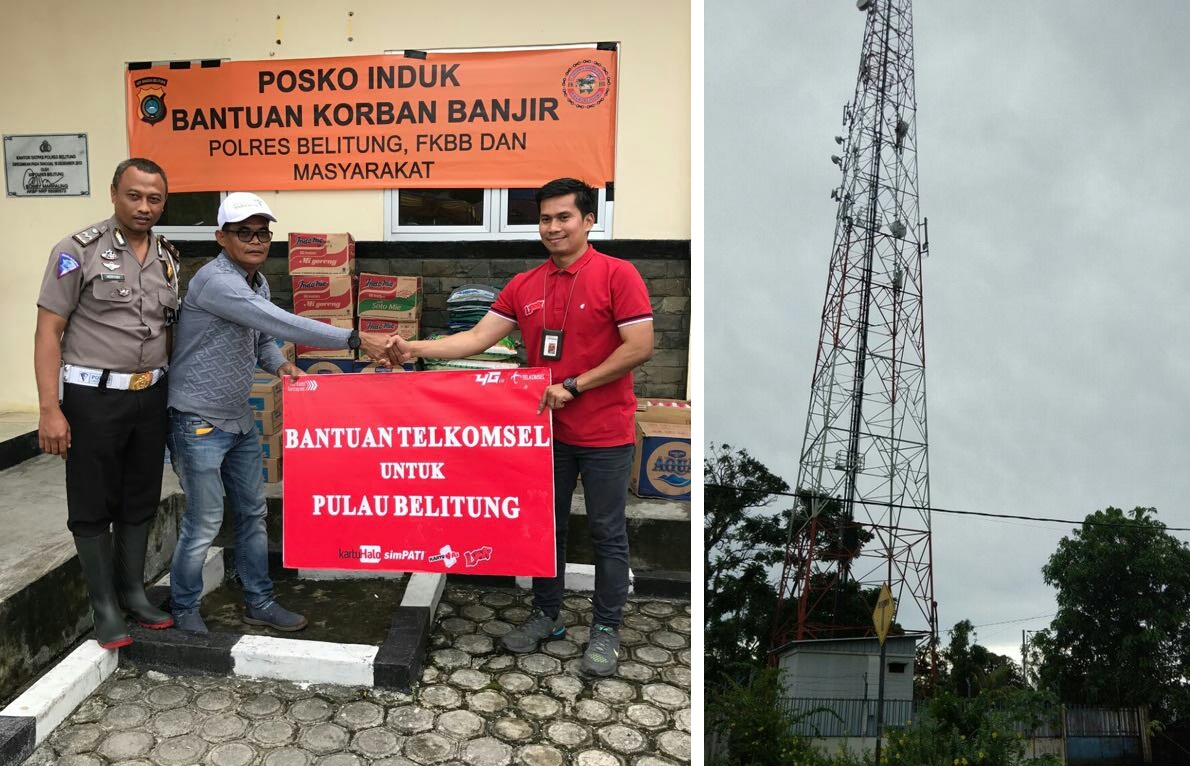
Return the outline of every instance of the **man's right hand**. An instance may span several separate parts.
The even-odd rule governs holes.
[[[70,426],[59,406],[43,412],[40,416],[38,434],[40,448],[46,453],[58,455],[65,459],[70,445]]]
[[[390,358],[394,364],[402,364],[412,361],[416,356],[409,341],[394,333],[389,338],[387,342],[389,359]]]
[[[366,333],[359,333],[361,343],[360,348],[368,357],[385,366],[389,366],[391,364],[386,345],[387,337],[380,333]]]

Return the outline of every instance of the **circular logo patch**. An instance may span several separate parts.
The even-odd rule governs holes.
[[[649,480],[655,489],[668,496],[680,496],[690,492],[691,482],[690,475],[691,467],[690,446],[688,442],[675,440],[661,443],[648,456],[645,464]]]
[[[563,92],[569,102],[578,108],[591,108],[597,106],[607,97],[611,87],[611,77],[606,68],[596,61],[582,60],[571,66],[567,71],[563,79]]]

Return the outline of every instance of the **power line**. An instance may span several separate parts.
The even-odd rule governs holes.
[[[1004,625],[1041,619],[1055,616],[1059,613],[1052,613],[1048,614],[1030,617],[983,624],[971,626],[974,628],[992,627],[993,626]]]
[[[1103,521],[1077,520],[1032,516],[961,510],[932,507],[925,510],[934,513],[983,517],[997,519],[1007,519],[1087,526],[1133,528],[1135,524]],[[738,486],[709,483],[704,483],[704,486],[770,496],[799,497],[799,493],[774,491],[770,492]],[[879,505],[895,508],[906,508],[915,509],[919,506],[894,503],[880,503]],[[1190,528],[1183,528],[1164,526],[1164,532],[1190,532]]]

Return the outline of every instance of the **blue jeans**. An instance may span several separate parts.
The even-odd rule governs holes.
[[[235,549],[236,569],[248,604],[255,608],[267,608],[273,601],[273,586],[268,570],[268,545],[265,519],[267,510],[262,479],[262,454],[259,437],[255,430],[245,434],[231,433],[212,427],[208,421],[194,414],[171,410],[168,443],[172,464],[185,493],[186,505],[171,571],[171,607],[176,614],[198,609],[202,591],[202,568],[208,551],[223,522],[225,491],[235,518]]]
[[[634,445],[611,447],[584,447],[565,444],[555,440],[553,445],[557,575],[553,578],[533,578],[533,605],[550,615],[556,614],[560,609],[563,597],[565,574],[567,526],[573,494],[578,477],[582,477],[587,518],[596,557],[593,623],[618,629],[622,621],[622,611],[627,598],[629,574],[628,541],[625,512]]]

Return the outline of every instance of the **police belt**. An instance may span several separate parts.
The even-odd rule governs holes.
[[[165,367],[143,372],[126,373],[112,372],[108,370],[85,367],[67,364],[63,366],[63,379],[65,383],[75,384],[119,390],[142,390],[150,387],[160,380],[165,374]]]

